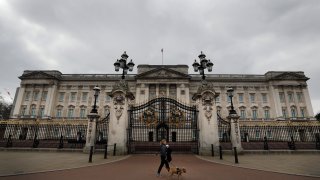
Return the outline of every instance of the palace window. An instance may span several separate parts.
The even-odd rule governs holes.
[[[39,110],[39,116],[42,117],[44,116],[44,112],[45,108],[44,106],[41,106]]]
[[[251,94],[250,95],[250,99],[251,103],[254,103],[255,101],[255,94],[253,93]]]
[[[288,93],[288,98],[289,102],[293,102],[293,94],[292,93]]]
[[[21,106],[21,114],[20,112],[21,116],[27,115],[26,114],[26,108],[28,107],[25,106]]]
[[[68,118],[73,118],[74,116],[74,107],[72,106],[71,105],[68,109]]]
[[[245,119],[246,117],[246,113],[245,109],[241,109],[240,112],[240,119]]]
[[[282,110],[282,116],[285,118],[287,118],[287,112],[286,107],[283,107]]]
[[[295,107],[291,107],[291,116],[292,118],[296,118],[297,116],[296,112],[296,108]]]
[[[62,117],[62,107],[60,107],[57,109],[56,116],[58,118]]]
[[[64,92],[60,92],[59,95],[59,102],[63,102],[64,101],[64,97],[65,93]]]
[[[304,118],[305,116],[305,108],[300,108],[301,116],[302,117]]]
[[[170,84],[169,87],[169,95],[170,97],[175,99],[176,97],[177,99],[177,86],[174,84]],[[182,89],[180,92],[181,95],[185,95],[183,94],[182,93]]]
[[[229,95],[228,97],[228,94],[226,94],[227,98],[227,102],[230,103],[231,103],[231,99]]]
[[[86,118],[86,107],[81,107],[80,112],[80,118],[82,119]]]
[[[71,102],[75,102],[76,98],[76,92],[71,92],[71,96],[70,100]]]
[[[149,99],[153,99],[156,98],[156,85],[154,84],[150,84],[149,87]]]
[[[297,98],[298,102],[303,102],[303,99],[302,92],[297,92]]]
[[[257,119],[258,115],[257,114],[257,109],[253,109],[252,112],[252,119]]]
[[[30,95],[30,91],[27,91],[25,95],[25,101],[29,101]]]
[[[38,100],[39,92],[37,91],[35,91],[33,95],[33,100],[36,101]]]
[[[33,116],[37,115],[36,114],[36,105],[31,105],[31,111],[30,115]]]
[[[43,91],[42,94],[41,100],[46,101],[47,99],[47,97],[48,91]]]
[[[285,103],[285,97],[283,92],[280,92],[279,95],[280,101],[281,103]]]
[[[264,111],[265,119],[269,119],[270,118],[270,114],[269,109],[265,109]]]
[[[262,94],[262,97],[263,103],[267,103],[268,101],[267,94]]]
[[[243,103],[244,102],[243,99],[243,94],[241,92],[239,95],[239,103]]]
[[[88,92],[82,92],[82,102],[86,102],[88,97]]]

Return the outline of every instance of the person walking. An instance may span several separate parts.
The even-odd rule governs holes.
[[[167,170],[169,171],[170,170],[168,162],[166,159],[167,159],[167,153],[166,140],[164,139],[163,138],[160,142],[160,152],[161,162],[157,172],[157,176],[160,176],[160,173],[162,169],[163,165],[165,165]]]

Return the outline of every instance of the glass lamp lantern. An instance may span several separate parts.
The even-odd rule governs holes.
[[[200,65],[195,59],[195,61],[192,66],[193,66],[195,72],[199,72],[198,71]]]
[[[120,68],[120,63],[118,59],[117,60],[114,64],[115,68],[115,72],[116,70],[118,72]]]
[[[130,73],[132,71],[135,64],[132,62],[132,58],[128,64],[129,69]]]

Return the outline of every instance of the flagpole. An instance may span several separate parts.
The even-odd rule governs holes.
[[[162,55],[162,66],[163,64],[163,48],[161,49]]]

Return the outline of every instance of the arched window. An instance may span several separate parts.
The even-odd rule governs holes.
[[[58,106],[56,110],[56,116],[57,118],[61,118],[62,116],[62,114],[63,106]]]
[[[292,118],[296,118],[297,116],[296,111],[296,107],[292,106],[291,109],[291,116]]]
[[[264,118],[266,119],[270,119],[270,108],[267,106],[266,106],[262,109],[264,109]]]
[[[81,106],[80,109],[80,117],[81,119],[85,119],[86,117],[86,112],[87,110],[86,106]]]
[[[282,114],[283,118],[287,118],[287,108],[286,107],[282,107]]]
[[[242,106],[239,108],[240,112],[240,119],[245,119],[246,117],[246,107]]]
[[[39,112],[39,116],[42,118],[44,115],[45,106],[40,106]]]
[[[21,116],[27,115],[26,114],[26,112],[27,106],[23,105],[25,106],[21,106],[21,114],[20,112]]]
[[[258,117],[258,109],[255,105],[253,108],[252,106],[252,119],[257,119]]]
[[[68,118],[73,118],[74,116],[74,106],[69,106],[68,109]]]
[[[32,104],[34,105],[31,105],[30,115],[32,116],[36,116],[36,105]]]

